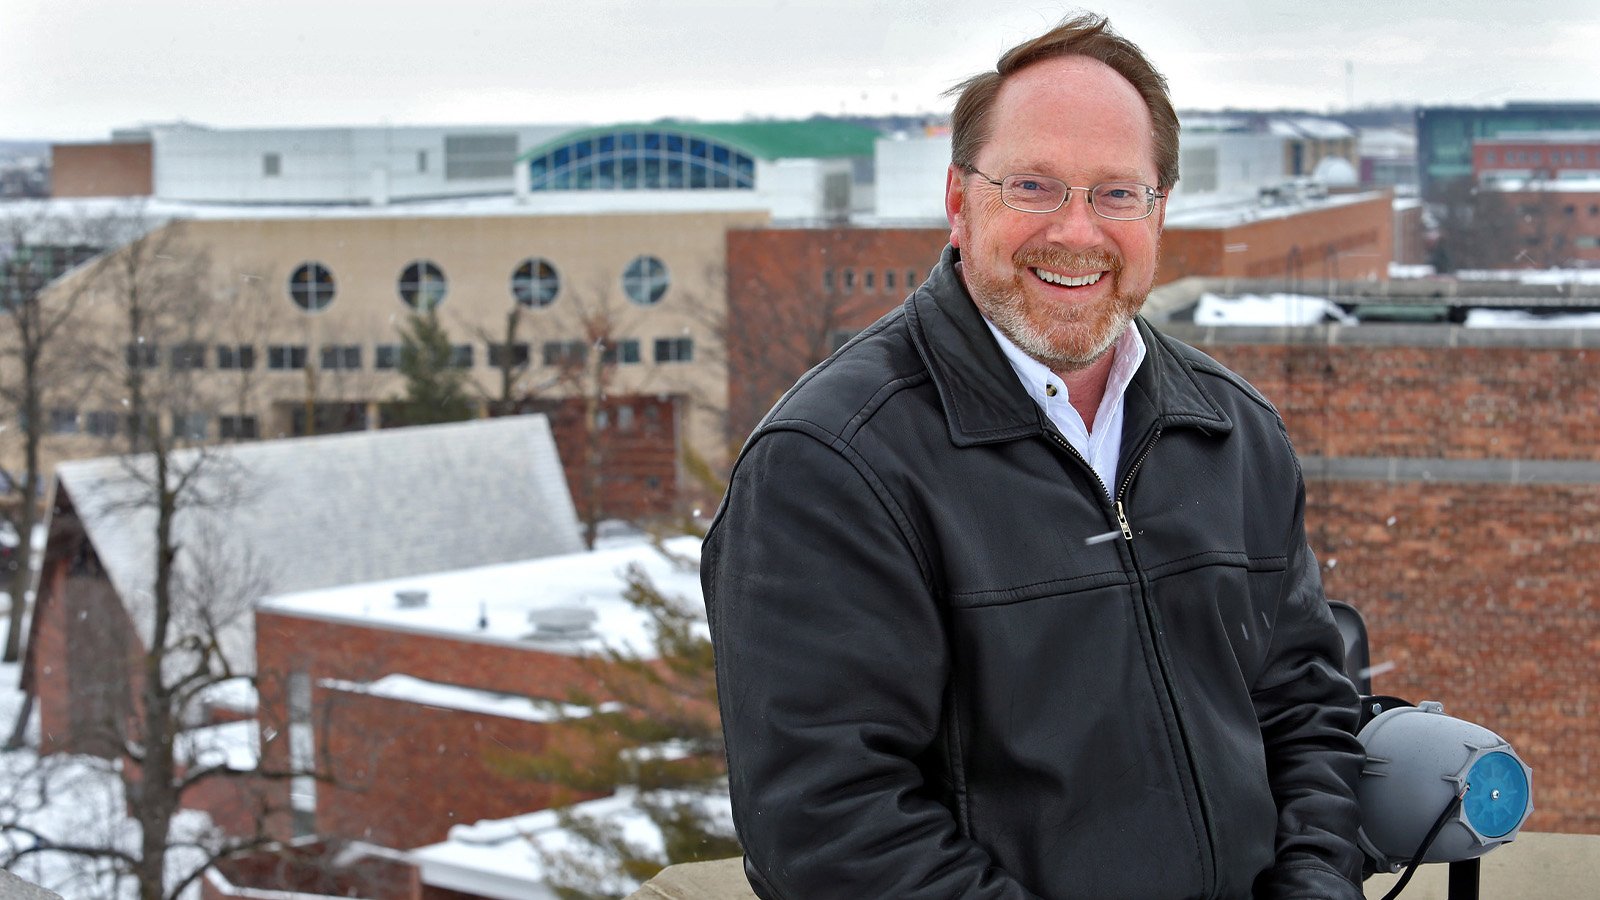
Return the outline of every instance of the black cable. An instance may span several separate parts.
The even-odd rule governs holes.
[[[1395,900],[1408,883],[1422,862],[1425,855],[1448,820],[1459,810],[1465,794],[1454,795],[1428,832],[1417,850],[1408,867],[1393,888],[1381,900]]]

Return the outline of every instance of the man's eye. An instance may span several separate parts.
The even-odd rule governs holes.
[[[1043,193],[1048,191],[1048,188],[1040,182],[1031,180],[1021,180],[1013,183],[1014,189],[1024,192],[1033,193]]]
[[[1117,200],[1117,201],[1134,199],[1137,196],[1133,190],[1125,188],[1109,188],[1101,191],[1100,197],[1110,200]]]

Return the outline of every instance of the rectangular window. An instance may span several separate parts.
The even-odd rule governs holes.
[[[275,152],[263,153],[262,160],[262,173],[264,177],[278,177],[281,173],[281,155]]]
[[[915,270],[908,269],[906,272],[905,286],[907,290],[913,290],[919,283],[917,274]]]
[[[180,411],[173,411],[172,416],[172,436],[176,439],[192,441],[205,441],[208,435],[209,418],[206,414]]]
[[[1496,162],[1496,155],[1494,151],[1490,150],[1485,152],[1484,157],[1484,163],[1487,165],[1494,165]]]
[[[49,414],[50,429],[52,434],[64,435],[69,434],[75,434],[79,433],[79,427],[77,410],[72,408],[52,408]]]
[[[854,270],[848,268],[843,271],[842,284],[844,293],[852,293],[855,287],[856,277]]]
[[[822,281],[824,291],[832,294],[835,290],[835,277],[834,270],[830,268],[824,270]]]
[[[676,363],[691,362],[693,358],[693,339],[688,337],[664,338],[656,339],[654,346],[654,358],[656,363]]]
[[[253,440],[259,437],[258,422],[256,416],[242,415],[223,415],[218,417],[218,429],[219,437],[224,440]]]
[[[641,362],[641,353],[640,342],[636,339],[622,339],[607,346],[604,351],[603,361],[608,364],[634,364]]]
[[[145,413],[137,416],[129,415],[125,417],[125,426],[128,434],[134,438],[135,445],[142,446],[145,438],[155,433],[156,425],[156,418],[154,414]]]
[[[217,345],[217,368],[223,370],[253,370],[255,362],[254,345]]]
[[[126,345],[126,361],[129,368],[136,369],[153,369],[157,367],[159,356],[159,349],[156,344],[139,341]]]
[[[396,344],[380,344],[375,346],[375,368],[381,370],[391,370],[399,368],[400,346]]]
[[[307,347],[303,345],[268,345],[268,370],[301,370],[305,368],[307,357]]]
[[[116,412],[100,411],[92,411],[85,414],[84,426],[87,433],[96,437],[109,438],[117,436],[120,416]]]
[[[583,341],[550,341],[543,344],[542,351],[542,357],[544,365],[549,366],[572,365],[580,365],[587,360],[588,344]]]
[[[895,289],[896,271],[887,269],[883,272],[883,286],[886,291],[892,291]]]
[[[425,150],[418,150],[416,157],[416,171],[419,173],[426,173],[428,168],[428,152]]]
[[[495,343],[486,343],[488,362],[493,368],[520,367],[528,366],[530,360],[530,345],[525,342],[519,342],[511,345],[509,355],[506,351],[506,345]]]
[[[474,365],[474,347],[469,344],[458,344],[452,346],[450,361],[450,366],[454,368],[471,369]]]
[[[875,289],[875,270],[868,270],[863,273],[863,289],[867,292],[873,292]]]
[[[361,345],[325,345],[320,348],[320,366],[324,371],[357,370],[361,369]]]
[[[198,343],[185,343],[171,347],[169,354],[171,368],[175,371],[182,371],[205,369],[205,346]]]

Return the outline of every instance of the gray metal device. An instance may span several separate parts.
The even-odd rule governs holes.
[[[1444,812],[1459,796],[1460,807],[1445,820],[1423,857],[1424,862],[1454,862],[1475,859],[1495,847],[1513,840],[1532,810],[1531,770],[1504,739],[1484,727],[1443,714],[1442,704],[1427,700],[1418,706],[1389,709],[1374,717],[1357,735],[1369,756],[1356,792],[1363,817],[1359,837],[1364,851],[1383,868],[1393,873],[1409,863]]]

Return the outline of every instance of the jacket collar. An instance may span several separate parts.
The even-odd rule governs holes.
[[[1045,429],[1044,415],[1022,387],[982,318],[955,269],[960,252],[948,245],[927,281],[904,304],[911,337],[938,390],[952,441],[959,447],[993,443],[1041,435]],[[1233,423],[1201,385],[1189,363],[1141,317],[1135,320],[1147,347],[1146,356],[1127,391],[1124,436],[1137,435],[1153,427],[1191,426],[1218,433],[1231,431]]]

